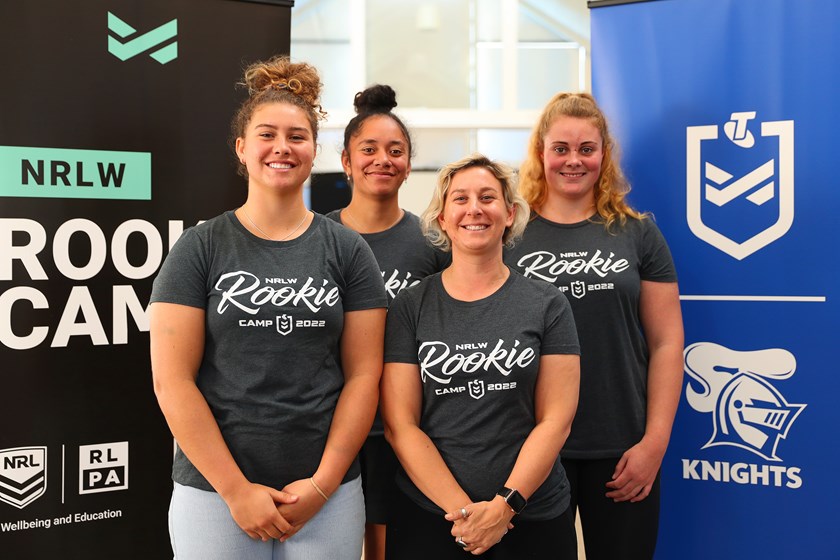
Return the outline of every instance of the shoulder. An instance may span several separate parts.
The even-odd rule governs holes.
[[[558,305],[562,307],[570,306],[566,297],[555,285],[545,281],[526,277],[516,270],[508,266],[509,270],[514,277],[512,283],[512,290],[517,294],[525,296],[528,300],[547,307]]]
[[[637,235],[643,235],[650,232],[657,232],[660,231],[652,216],[644,215],[643,217],[637,218],[627,215],[626,220],[623,224],[617,223],[613,225],[614,233],[620,234]]]
[[[235,231],[235,226],[232,221],[231,216],[233,211],[229,211],[185,229],[177,240],[171,251],[180,250],[184,250],[185,247],[197,247],[206,246],[210,243],[217,242],[230,236]]]
[[[342,209],[336,209],[326,214],[325,213],[325,217],[336,222],[341,224],[342,222],[340,214],[341,214]]]
[[[425,239],[422,233],[420,219],[414,214],[404,209],[404,215],[400,221],[388,231],[403,238],[408,238]]]
[[[235,225],[234,221],[235,219],[233,211],[231,210],[199,223],[185,231],[191,231],[200,235],[207,235],[220,230],[234,229]]]
[[[404,210],[404,219],[399,223],[410,225],[410,226],[420,228],[420,218],[416,215],[409,211]]]
[[[441,272],[437,272],[424,278],[414,285],[401,290],[396,296],[391,306],[399,300],[403,301],[402,305],[415,305],[420,306],[425,299],[437,292],[441,283]]]
[[[659,246],[667,246],[664,236],[652,217],[647,216],[640,218],[632,218],[628,217],[627,222],[615,230],[620,235],[624,235],[633,238],[634,242],[644,247]]]
[[[328,215],[326,216],[314,212],[314,226],[326,237],[344,246],[353,246],[364,242],[360,234],[346,227]]]

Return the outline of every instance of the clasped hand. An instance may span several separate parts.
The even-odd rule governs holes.
[[[250,483],[226,498],[232,516],[238,525],[252,538],[265,541],[273,539],[283,542],[299,531],[323,506],[325,502],[306,478],[290,483],[281,490],[258,484]]]
[[[326,503],[324,499],[315,489],[309,479],[300,479],[289,484],[283,488],[283,492],[297,496],[297,501],[292,503],[287,502],[278,504],[277,509],[278,513],[290,523],[290,528],[277,540],[284,542],[296,533],[311,519],[315,516]]]
[[[465,543],[464,550],[478,556],[485,552],[498,543],[513,525],[511,521],[514,514],[508,505],[501,497],[497,496],[494,500],[468,504],[463,508],[446,514],[445,519],[454,523],[451,532],[455,540]],[[466,512],[466,517],[462,514]]]

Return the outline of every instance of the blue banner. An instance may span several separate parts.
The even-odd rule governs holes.
[[[635,208],[651,211],[668,240],[677,263],[686,334],[684,390],[662,472],[663,503],[657,559],[795,558],[840,558],[840,532],[835,529],[840,491],[837,481],[840,378],[832,353],[840,328],[838,248],[832,241],[840,200],[833,169],[833,149],[840,118],[835,97],[840,88],[840,40],[835,32],[840,24],[840,4],[832,0],[661,0],[592,9],[593,92],[606,113],[623,151],[623,166],[634,189],[630,198]]]

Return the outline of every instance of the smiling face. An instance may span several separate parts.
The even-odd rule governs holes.
[[[263,188],[282,191],[299,189],[310,175],[315,155],[315,144],[309,119],[302,109],[287,103],[266,103],[257,108],[253,113],[245,131],[245,136],[236,139],[236,153],[248,170],[249,187]]]
[[[544,137],[544,147],[541,155],[543,162],[549,197],[559,196],[566,199],[587,200],[594,204],[594,187],[600,175],[603,156],[603,140],[597,127],[587,119],[563,116],[555,120]]]
[[[476,253],[491,251],[502,251],[502,238],[506,228],[512,226],[515,208],[507,208],[504,197],[502,185],[492,172],[482,167],[469,167],[458,172],[453,176],[445,198],[443,210],[438,219],[441,228],[449,237],[453,253],[459,252]]]
[[[407,178],[410,171],[410,158],[408,142],[398,124],[390,117],[382,115],[368,117],[354,136],[350,139],[349,148],[342,153],[342,162],[345,173],[352,177],[354,193],[375,197],[390,197],[396,195],[400,186]]]

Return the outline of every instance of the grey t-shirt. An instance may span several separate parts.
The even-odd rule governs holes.
[[[422,279],[447,267],[451,261],[451,254],[434,248],[422,234],[419,217],[405,210],[403,217],[397,224],[385,231],[369,234],[361,234],[372,250],[380,268],[390,304],[401,290],[419,283]],[[381,437],[384,433],[384,428],[378,409],[370,435]],[[328,213],[327,217],[341,223],[340,209]]]
[[[676,274],[672,258],[664,238],[651,219],[628,219],[624,226],[614,225],[609,233],[599,218],[574,224],[558,224],[537,216],[528,226],[522,239],[505,254],[505,262],[528,277],[548,282],[560,289],[567,297],[573,309],[581,346],[581,383],[579,404],[571,433],[562,451],[566,458],[592,459],[617,457],[640,440],[644,434],[646,418],[648,352],[639,317],[640,281],[676,282]]]
[[[361,235],[371,248],[380,267],[389,301],[392,301],[401,290],[414,285],[427,276],[440,271],[447,267],[451,261],[451,255],[435,248],[427,241],[421,230],[419,217],[405,210],[403,217],[396,225],[385,231]],[[331,212],[325,216],[343,224],[339,209]]]
[[[360,236],[316,214],[310,227],[298,238],[283,242],[265,240],[252,235],[230,211],[186,231],[172,249],[154,282],[151,301],[181,304],[206,310],[204,352],[196,383],[210,407],[233,457],[249,481],[279,488],[293,481],[311,476],[320,464],[335,407],[345,381],[340,362],[340,344],[345,312],[386,306],[387,300],[374,256]],[[212,487],[178,448],[174,461],[173,480],[182,484],[212,491]],[[345,482],[359,475],[356,461],[345,476]]]
[[[570,307],[564,296],[546,284],[539,286],[513,271],[503,286],[492,295],[474,302],[459,301],[449,296],[443,287],[440,273],[430,276],[418,285],[400,293],[391,305],[387,321],[385,361],[418,364],[423,396],[420,427],[432,440],[452,474],[473,501],[491,500],[510,475],[524,441],[535,426],[534,395],[541,356],[551,354],[579,354],[578,341]],[[569,505],[569,485],[558,458],[548,478],[530,498],[521,518],[540,520],[551,519],[562,514]],[[438,507],[415,487],[402,469],[397,476],[397,484],[416,503],[431,512],[442,513]]]

